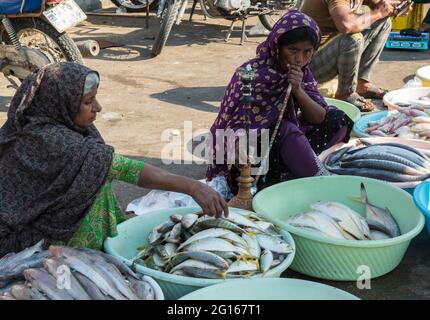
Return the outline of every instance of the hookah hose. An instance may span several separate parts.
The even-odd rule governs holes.
[[[268,159],[271,150],[278,132],[282,120],[285,112],[287,108],[289,98],[291,94],[292,87],[289,83],[287,90],[287,92],[285,98],[283,102],[282,108],[279,115],[274,131],[270,140],[269,147],[266,152],[262,161],[261,164],[259,172],[261,172],[261,167],[264,166]],[[261,176],[261,174],[257,175],[255,179],[256,184]]]

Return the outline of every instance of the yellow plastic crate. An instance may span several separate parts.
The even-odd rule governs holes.
[[[391,18],[392,20],[392,30],[399,31],[403,29],[411,28],[414,29],[418,29],[424,17],[424,5],[422,4],[414,4],[414,8],[413,9],[407,16],[403,17],[398,17],[395,19]]]

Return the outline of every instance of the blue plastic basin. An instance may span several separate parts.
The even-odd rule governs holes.
[[[415,190],[413,194],[413,198],[416,205],[418,207],[425,217],[426,222],[427,230],[430,236],[430,179],[424,181],[419,185],[415,188]]]

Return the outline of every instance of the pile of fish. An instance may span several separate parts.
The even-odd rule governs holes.
[[[361,139],[362,142],[368,144],[354,147],[350,146],[342,148],[331,154],[325,161],[326,168],[332,173],[342,175],[354,175],[378,179],[390,182],[415,182],[424,180],[430,177],[430,161],[427,155],[428,151],[420,150],[403,144],[391,143],[369,144],[369,139]]]
[[[272,268],[280,264],[293,250],[292,246],[283,239],[274,225],[264,220],[252,212],[236,210],[232,207],[227,218],[216,218],[205,216],[200,213],[196,214],[174,215],[170,216],[169,220],[153,229],[148,236],[148,245],[137,248],[139,252],[133,262],[161,271],[177,275],[201,278],[218,279],[246,277],[265,273]]]
[[[339,239],[354,240],[381,240],[396,237],[401,235],[400,229],[397,223],[388,208],[383,209],[370,204],[368,200],[365,188],[361,183],[361,197],[355,200],[362,202],[366,208],[366,219],[347,206],[343,204],[335,202],[318,202],[310,206],[311,211],[291,216],[287,221],[290,225],[331,237]]]
[[[368,124],[368,128],[364,131],[370,135],[386,137],[396,137],[408,139],[430,140],[430,101],[426,96],[426,100],[423,99],[410,102],[413,103],[399,108],[394,112],[383,118],[377,121],[370,121]]]
[[[52,246],[47,250],[43,250],[43,240],[35,245],[20,252],[8,254],[0,260],[0,300],[153,300],[157,298],[156,293],[151,284],[136,274],[121,261],[115,257],[98,251],[87,249],[77,249],[60,246]]]

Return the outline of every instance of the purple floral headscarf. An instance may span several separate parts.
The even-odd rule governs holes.
[[[278,54],[278,39],[285,33],[299,27],[310,27],[316,32],[320,42],[321,34],[317,23],[311,18],[297,10],[292,10],[283,16],[275,25],[265,41],[258,46],[256,52],[257,56],[241,66],[251,65],[256,72],[257,77],[252,84],[254,99],[249,117],[250,123],[250,129],[267,129],[277,120],[285,98],[288,86],[287,74],[282,72],[277,66]],[[210,130],[213,138],[213,159],[216,159],[216,150],[221,148],[216,138],[216,129],[228,129],[237,130],[244,127],[245,117],[245,109],[242,100],[241,82],[236,71],[226,89],[219,113]],[[302,70],[304,74],[302,85],[309,96],[323,107],[328,106],[317,88],[317,84],[308,64]],[[293,97],[289,97],[285,118],[304,129],[310,126],[297,116],[298,105]],[[227,175],[229,170],[225,160],[224,164],[209,164],[207,175],[208,181],[218,175]]]

